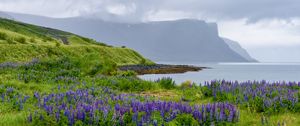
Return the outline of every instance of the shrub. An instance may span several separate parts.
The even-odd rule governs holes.
[[[144,59],[141,59],[140,64],[146,64],[146,59],[142,58]]]
[[[17,42],[24,44],[26,44],[26,38],[24,37],[19,37],[15,39]]]
[[[44,38],[46,41],[53,41],[55,40],[51,37],[48,36]]]
[[[43,40],[43,42],[47,42],[47,39],[43,38],[42,42]]]
[[[194,119],[192,115],[187,114],[183,114],[179,116],[173,121],[175,122],[177,126],[181,126],[179,125],[184,126],[195,126],[200,124]]]
[[[194,88],[183,89],[182,92],[183,92],[182,99],[180,100],[190,102],[192,101],[201,100],[201,99],[203,96],[202,92],[200,91],[198,87],[194,87]]]
[[[188,81],[183,82],[180,86],[182,88],[180,89],[185,89],[190,88],[194,85],[193,84],[192,82],[188,80]]]
[[[56,47],[60,47],[61,45],[61,43],[57,41],[56,40],[55,45]]]
[[[14,39],[9,38],[6,40],[8,44],[15,44],[17,43],[12,40]]]
[[[102,63],[102,69],[98,69],[101,71],[98,71],[102,74],[107,75],[113,75],[113,72],[114,74],[117,69],[117,64],[113,62],[104,61],[106,62]]]
[[[127,77],[125,76],[136,76],[138,74],[136,72],[132,71],[127,71],[119,73],[119,75]]]
[[[2,32],[0,32],[0,40],[6,40],[7,38],[7,34]]]
[[[165,89],[171,89],[175,88],[176,84],[175,85],[175,81],[171,80],[173,79],[169,77],[166,77],[159,79],[155,82],[158,82],[161,87]]]
[[[30,38],[30,42],[32,43],[36,43],[36,42],[35,38]]]
[[[95,40],[89,38],[81,37],[80,36],[81,39],[89,43],[98,45],[103,46],[112,47],[104,43],[98,42]]]
[[[102,68],[103,70],[103,65],[101,64],[94,66],[92,70],[87,74],[91,75],[96,75]]]
[[[44,42],[53,41],[55,40],[51,37],[45,36],[47,37],[43,37],[42,41]]]
[[[136,72],[132,71],[117,71],[113,72],[110,74],[115,75],[125,77],[137,76],[136,75],[138,74]]]
[[[143,81],[129,77],[129,78],[124,77],[126,78],[121,79],[120,77],[118,80],[114,80],[118,82],[117,85],[116,84],[118,90],[125,91],[131,91],[129,92],[136,91],[145,91],[153,89],[154,85],[153,83],[145,81]]]

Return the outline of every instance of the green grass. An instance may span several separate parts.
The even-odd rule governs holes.
[[[58,47],[54,45],[34,45],[28,44],[24,45],[18,44],[15,45],[11,44],[4,44],[0,46],[0,62],[24,62],[29,61],[35,58],[43,59],[44,58],[49,59],[63,57],[79,58],[91,63],[94,62],[94,63],[101,62],[101,60],[108,60],[113,62],[118,65],[139,64],[146,59],[134,51],[130,49],[119,48],[115,47],[110,47],[94,45],[86,46],[88,45],[76,45],[72,46],[66,45],[62,45]],[[148,63],[152,63],[151,61],[147,60]]]
[[[43,27],[24,23],[6,19],[0,18],[0,40],[1,40],[0,44],[34,44],[52,45],[58,43],[56,42],[63,43],[69,45],[90,45],[109,46],[105,44],[91,39],[67,32],[50,28]],[[26,43],[24,41],[25,38]]]
[[[27,120],[27,116],[29,114],[23,111],[21,112],[5,113],[0,115],[0,126],[29,126],[29,123],[28,125],[26,118]],[[2,105],[0,105],[0,108],[2,108]]]
[[[97,42],[94,40],[83,37],[70,33],[58,30],[32,25],[5,19],[0,18],[0,62],[26,62],[32,60],[33,58],[44,59],[54,59],[63,57],[77,58],[89,62],[83,65],[89,66],[88,63],[95,63],[96,64],[103,61],[109,61],[114,63],[117,65],[142,64],[154,64],[150,60],[146,59],[142,56],[133,50],[126,48],[120,48],[109,46],[103,43]]]
[[[16,38],[17,37],[22,35],[23,36],[29,38],[35,38],[39,40],[41,40],[45,43],[47,42],[48,45],[52,41],[58,40],[62,38],[67,38],[70,36],[77,36],[77,35],[70,33],[54,29],[37,26],[19,22],[11,20],[5,19],[0,18],[0,26],[1,30],[0,31],[3,33],[7,33],[8,37]],[[83,38],[82,36],[81,38]]]
[[[299,113],[279,113],[281,114],[277,114],[269,116],[264,116],[265,117],[267,118],[269,123],[264,125],[271,126],[277,126],[279,121],[282,125],[282,122],[285,122],[286,126],[296,126],[300,125],[300,119],[299,121],[300,115]],[[236,125],[244,126],[248,125],[255,126],[260,126],[262,125],[261,118],[263,117],[263,115],[259,113],[253,112],[246,110],[242,110],[244,109],[240,110],[240,120]]]

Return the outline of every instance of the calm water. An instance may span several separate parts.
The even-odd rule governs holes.
[[[189,72],[182,74],[167,74],[147,75],[143,75],[139,77],[146,80],[156,80],[163,77],[172,77],[176,83],[181,83],[187,80],[190,80],[197,83],[204,83],[202,82],[218,79],[245,81],[252,80],[266,80],[271,82],[280,81],[300,81],[300,63],[221,63],[217,64],[189,64],[193,65],[205,67],[209,67],[212,69],[205,69],[201,71],[197,72]]]

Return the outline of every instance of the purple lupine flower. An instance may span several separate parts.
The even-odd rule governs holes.
[[[24,104],[27,100],[27,99],[31,98],[29,96],[25,96],[23,100],[22,101]]]
[[[120,121],[126,113],[132,113],[132,123],[135,123],[137,125],[148,125],[152,124],[155,125],[155,122],[153,122],[152,113],[159,112],[162,117],[166,122],[170,122],[176,118],[178,114],[191,114],[197,120],[201,123],[205,123],[207,119],[205,118],[210,118],[209,121],[217,120],[222,121],[228,121],[225,113],[225,118],[222,120],[218,119],[220,115],[219,111],[221,108],[229,112],[232,116],[233,120],[237,120],[237,113],[234,106],[230,104],[226,103],[218,103],[201,105],[201,110],[198,105],[193,106],[186,103],[177,102],[173,102],[150,100],[149,98],[145,98],[145,102],[141,102],[137,100],[135,95],[121,94],[122,95],[110,94],[102,94],[98,97],[90,94],[92,89],[88,90],[78,90],[74,91],[70,90],[65,93],[52,94],[40,96],[39,97],[43,99],[40,107],[50,114],[56,117],[58,122],[62,117],[67,117],[69,125],[74,125],[77,120],[81,120],[84,124],[89,125],[97,124],[101,119],[117,123],[126,125],[125,122]],[[138,120],[139,113],[141,113],[141,120]],[[112,112],[112,118],[107,114]],[[99,117],[99,113],[103,114],[103,117]],[[60,116],[60,111],[62,113]]]
[[[27,119],[29,122],[32,122],[32,115],[31,112]]]
[[[205,107],[206,109],[205,105],[202,105],[201,113],[203,117],[203,120],[205,123],[206,119],[206,114]],[[209,105],[210,104],[206,105],[209,106]]]
[[[138,121],[138,112],[135,112],[133,115],[132,119],[134,123],[135,122],[137,125]]]
[[[6,95],[2,94],[1,95],[2,102],[6,101],[5,100],[5,96]]]
[[[6,89],[7,94],[8,93],[12,93],[14,90],[14,88],[10,87]]]
[[[42,114],[40,114],[40,118],[38,119],[43,120],[44,120],[44,118]]]
[[[200,123],[202,123],[203,120],[201,112],[199,110],[195,110],[193,113],[193,117]]]
[[[224,121],[226,118],[225,111],[224,113],[224,108],[222,106],[220,109],[219,119],[220,121]]]
[[[215,94],[231,94],[237,97],[233,98],[232,102],[239,103],[244,104],[242,103],[246,103],[250,100],[254,100],[256,98],[262,99],[264,103],[263,108],[264,109],[268,108],[277,104],[280,104],[280,107],[290,109],[294,108],[296,102],[297,103],[298,102],[297,97],[298,99],[297,89],[292,88],[299,85],[299,81],[298,83],[294,82],[277,82],[271,83],[264,80],[262,81],[254,81],[240,82],[242,83],[227,81],[222,80],[220,81],[212,81],[209,83],[206,82],[205,86],[212,90],[211,91],[212,95],[214,98],[219,97]],[[289,103],[293,103],[291,107],[288,107]],[[242,96],[239,95],[243,92]],[[282,102],[284,101],[290,101],[288,102]],[[295,95],[295,99],[293,98]]]
[[[232,109],[229,113],[228,120],[226,121],[230,122],[233,122],[234,117],[235,113],[236,112]]]
[[[36,99],[39,99],[39,94],[40,93],[36,92],[35,91],[34,96]]]
[[[57,113],[56,111],[55,116],[58,123],[60,119],[60,113],[58,112]]]
[[[153,122],[153,126],[158,126],[158,124],[157,120],[154,120]]]

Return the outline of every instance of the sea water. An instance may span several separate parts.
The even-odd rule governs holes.
[[[258,81],[265,80],[270,82],[283,81],[300,81],[300,63],[201,63],[195,64],[188,64],[203,67],[209,67],[209,69],[204,69],[200,71],[196,72],[189,72],[181,74],[154,74],[144,75],[138,76],[145,80],[156,80],[160,78],[167,77],[171,77],[178,84],[183,82],[189,80],[196,83],[204,83],[205,81],[218,80],[224,80],[222,79],[234,81],[236,80],[239,81],[257,80]]]

